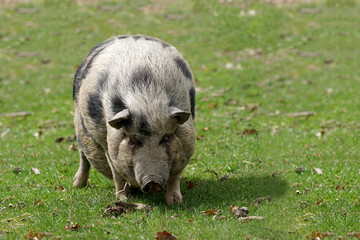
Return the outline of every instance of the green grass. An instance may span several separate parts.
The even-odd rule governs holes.
[[[250,1],[234,1],[222,4],[217,1],[169,1],[151,8],[151,1],[106,2],[89,5],[76,4],[71,1],[45,1],[24,5],[0,6],[0,113],[30,111],[34,114],[26,117],[0,117],[0,239],[22,239],[31,233],[45,233],[47,238],[73,239],[79,237],[89,239],[154,239],[156,232],[167,230],[181,239],[303,239],[321,234],[351,238],[360,233],[359,223],[360,203],[359,145],[360,133],[359,89],[360,75],[357,58],[360,54],[359,4],[353,0],[338,2],[334,0],[322,1],[316,4],[282,7]],[[68,137],[74,135],[72,91],[73,76],[82,59],[95,44],[116,35],[138,33],[152,35],[171,43],[181,51],[191,66],[197,81],[196,127],[198,137],[195,154],[183,174],[183,178],[196,184],[190,190],[184,180],[181,184],[184,200],[180,205],[169,206],[164,203],[164,193],[156,195],[136,194],[133,201],[151,205],[154,209],[149,212],[132,212],[117,218],[103,218],[104,210],[115,201],[113,183],[92,169],[90,186],[83,189],[72,189],[72,180],[78,167],[78,152],[68,148],[74,141],[54,142],[59,137]],[[264,216],[265,220],[242,223],[229,211],[230,205],[247,206],[252,216]],[[298,112],[315,112],[314,116],[294,117],[286,115]],[[70,221],[81,226],[77,231],[65,230]],[[199,213],[214,208],[217,212],[215,217]],[[246,14],[251,8],[256,11],[256,16],[240,16],[242,11]],[[105,11],[98,7],[114,5],[117,11]],[[272,199],[256,204],[255,199],[268,196]],[[323,170],[322,176],[313,171],[315,167]],[[36,175],[30,168],[38,168],[42,174]],[[22,168],[20,172],[13,172],[16,167]],[[36,13],[22,13],[27,9]],[[302,172],[294,172],[298,168],[303,168]]]

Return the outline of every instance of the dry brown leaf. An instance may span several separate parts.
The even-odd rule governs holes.
[[[286,113],[282,114],[283,116],[290,117],[305,117],[312,116],[316,114],[315,112],[310,112],[304,111],[306,112],[300,112]]]
[[[185,181],[187,188],[188,189],[193,189],[195,185],[196,184],[192,181]]]
[[[155,239],[160,240],[176,240],[179,238],[177,237],[173,234],[170,232],[168,232],[165,230],[161,232],[157,232],[156,235]]]
[[[242,207],[240,208],[237,206],[235,206],[231,205],[230,209],[231,211],[235,216],[239,218],[242,217],[247,217],[249,213],[249,211],[246,207]]]
[[[69,230],[73,231],[79,231],[81,227],[78,223],[74,224],[73,223],[68,221],[69,225],[65,225],[65,228],[68,232]]]
[[[207,107],[208,109],[217,108],[218,104],[215,102],[208,104]]]
[[[55,142],[58,143],[62,142],[64,139],[64,137],[59,137],[55,139]]]
[[[30,231],[31,232],[27,235],[22,236],[25,238],[23,239],[35,240],[43,238],[45,235],[43,233],[39,233]]]
[[[204,214],[208,216],[211,216],[216,214],[216,209],[209,209],[205,211],[201,211],[200,214]]]
[[[153,209],[151,208],[153,207],[144,204],[138,203],[130,203],[119,201],[118,201],[113,204],[116,206],[110,206],[110,204],[104,212],[104,217],[113,216],[117,217],[125,213],[129,212],[133,210],[140,210],[138,211],[144,210],[147,212]]]

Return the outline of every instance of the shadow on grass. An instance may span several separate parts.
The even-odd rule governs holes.
[[[181,182],[181,188],[183,195],[183,202],[179,207],[197,207],[203,205],[213,207],[224,205],[236,204],[240,202],[249,204],[254,202],[257,198],[265,197],[269,197],[273,200],[280,197],[285,194],[288,188],[287,182],[283,179],[277,177],[267,176],[252,176],[254,177],[236,178],[231,178],[221,181],[214,180],[192,179],[187,183],[184,181]],[[164,202],[165,193],[157,194],[143,194],[138,192],[134,194],[135,200],[145,201],[152,205],[162,205]],[[191,186],[193,182],[193,187]]]

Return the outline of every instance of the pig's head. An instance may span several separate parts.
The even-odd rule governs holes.
[[[118,144],[117,159],[114,165],[121,164],[122,172],[130,183],[141,188],[143,192],[161,192],[172,173],[176,173],[183,150],[182,141],[174,134],[177,127],[188,120],[190,113],[182,110],[176,107],[166,107],[166,110],[160,111],[153,110],[151,113],[145,114],[138,111],[132,111],[128,108],[121,111],[114,116],[108,123],[113,129],[119,129],[118,133],[122,135]]]

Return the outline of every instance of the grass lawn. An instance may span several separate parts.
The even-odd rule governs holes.
[[[65,1],[44,0],[25,4],[0,4],[0,238],[9,239],[52,239],[154,239],[158,232],[169,231],[179,239],[275,239],[360,238],[359,214],[360,210],[360,122],[359,99],[360,75],[358,60],[360,53],[360,7],[355,0],[326,0],[303,4],[278,6],[265,1],[238,0],[228,1],[203,0],[189,1],[104,1],[88,4]],[[133,201],[150,205],[153,211],[134,211],[111,217],[104,216],[104,211],[116,201],[113,183],[92,169],[89,188],[77,189],[72,188],[72,180],[78,168],[79,158],[74,137],[72,89],[73,76],[79,64],[93,46],[114,35],[139,33],[158,37],[176,46],[183,54],[192,68],[197,84],[196,128],[197,132],[196,152],[184,172],[181,187],[184,198],[182,204],[169,206],[164,203],[164,194],[135,194]],[[247,207],[251,216],[265,217],[263,220],[242,221],[233,213],[231,206]],[[8,116],[17,112],[29,112],[29,116]]]

